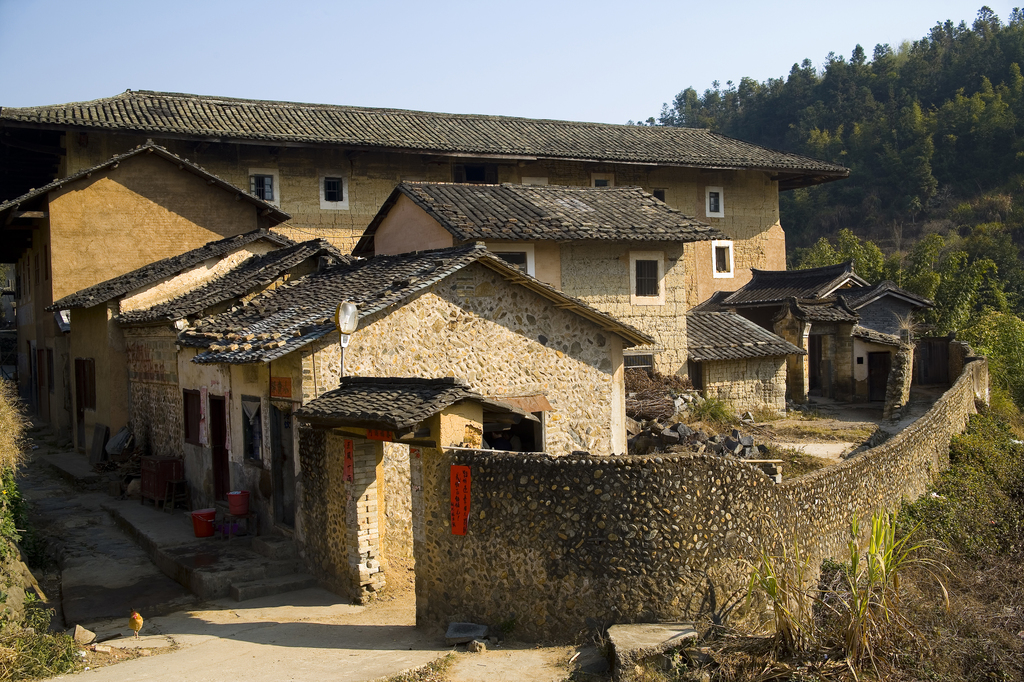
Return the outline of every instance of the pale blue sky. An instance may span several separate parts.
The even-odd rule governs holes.
[[[148,0],[0,0],[0,106],[24,106],[96,99],[136,88],[251,98],[622,123],[658,114],[662,104],[689,85],[703,91],[715,80],[780,77],[805,57],[820,67],[830,50],[847,57],[858,42],[870,54],[875,44],[921,39],[937,21],[973,22],[982,0],[886,1],[775,3],[723,0],[716,2],[572,2],[521,0],[506,2],[304,2],[300,0],[180,0],[159,3]],[[1005,22],[1014,3],[988,2]]]

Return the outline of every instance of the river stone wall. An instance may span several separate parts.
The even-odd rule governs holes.
[[[948,466],[948,442],[964,426],[978,399],[988,399],[987,362],[971,358],[953,386],[915,423],[883,444],[847,461],[777,485],[756,468],[735,459],[701,455],[630,457],[598,457],[577,453],[563,458],[471,451],[425,450],[422,461],[413,463],[413,476],[423,478],[423,532],[416,545],[417,623],[438,629],[453,621],[515,624],[515,635],[528,640],[569,640],[595,625],[693,618],[712,589],[719,605],[744,592],[747,576],[745,565],[763,547],[778,551],[782,537],[791,551],[794,538],[815,568],[824,557],[837,556],[845,549],[851,517],[867,520],[876,510],[891,509],[922,494],[936,473]],[[451,464],[471,467],[471,487],[468,532],[464,537],[450,534],[449,494]]]

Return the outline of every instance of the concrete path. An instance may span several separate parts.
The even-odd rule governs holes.
[[[414,604],[411,599],[365,607],[339,603],[338,596],[317,588],[245,602],[245,608],[230,600],[214,602],[201,609],[146,619],[139,641],[126,636],[103,643],[122,649],[147,648],[155,654],[107,667],[93,669],[73,677],[87,681],[220,682],[227,680],[334,680],[358,682],[389,676],[426,664],[448,652],[440,638],[428,636],[415,628]],[[129,636],[126,619],[93,624],[99,639],[119,632]]]

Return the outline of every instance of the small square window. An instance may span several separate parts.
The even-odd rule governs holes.
[[[251,176],[251,193],[258,198],[268,202],[274,201],[274,179],[272,175],[265,175],[260,174]]]
[[[342,178],[338,177],[324,177],[324,200],[330,202],[340,202],[344,200],[344,196]]]
[[[635,305],[665,305],[665,288],[663,284],[664,270],[664,252],[650,252],[630,252],[629,256],[630,294],[630,304]]]
[[[635,296],[651,297],[659,295],[658,264],[657,260],[637,260],[635,264]]]
[[[724,193],[722,187],[706,187],[706,200],[705,213],[707,217],[724,217]]]
[[[734,264],[733,245],[733,241],[723,240],[714,240],[712,243],[712,258],[713,276],[716,278],[729,278],[733,277]]]
[[[495,254],[502,260],[516,267],[520,270],[525,273],[527,272],[527,252],[500,252]]]
[[[463,184],[498,184],[498,173],[497,164],[456,164],[452,166],[453,176],[453,182]]]
[[[653,189],[652,193],[655,198],[663,202],[667,201],[666,200],[666,189]]]
[[[240,400],[243,413],[243,446],[245,459],[251,461],[262,461],[262,444],[263,440],[261,406],[261,401],[259,397],[247,396],[243,395]]]
[[[858,358],[857,356],[856,363],[859,365],[863,365],[864,363],[864,358],[863,356],[859,356]]]
[[[591,187],[615,187],[614,177],[614,173],[591,173]]]
[[[513,243],[498,243],[486,243],[488,251],[528,275],[535,276],[535,253],[533,244]]]

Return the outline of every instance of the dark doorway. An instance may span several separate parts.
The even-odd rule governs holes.
[[[884,401],[886,396],[886,391],[889,373],[891,368],[891,354],[888,352],[868,352],[868,366],[869,400],[874,401]]]
[[[210,444],[212,456],[214,498],[218,501],[226,500],[226,495],[229,491],[230,483],[228,452],[226,446],[226,420],[225,401],[224,397],[210,395],[209,402]]]
[[[292,418],[290,408],[281,409],[271,404],[270,416],[271,420],[271,454],[274,512],[274,521],[288,527],[294,527],[295,513],[295,481]]]
[[[923,339],[918,341],[915,351],[915,381],[921,385],[949,384],[948,355],[949,339]]]
[[[809,390],[814,391],[820,391],[822,387],[821,376],[822,346],[822,335],[813,335],[808,337]]]
[[[47,373],[48,367],[45,350],[36,350],[35,372],[36,382],[36,393],[38,397],[38,414],[42,420],[49,422],[50,418],[49,389],[48,391],[49,380]]]

